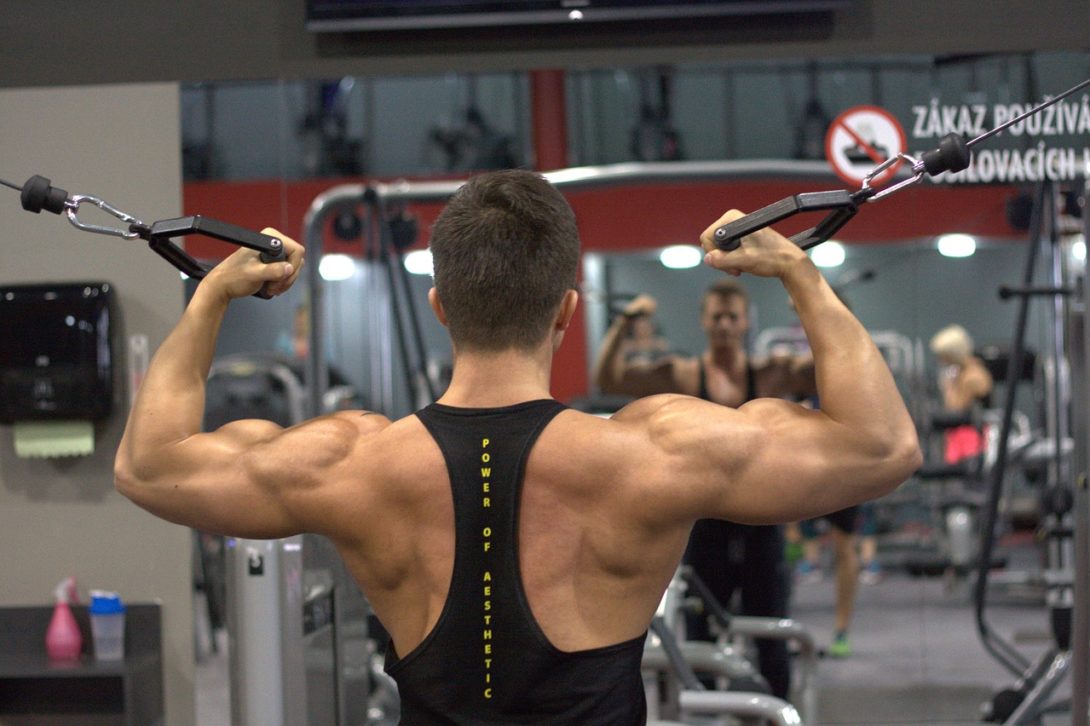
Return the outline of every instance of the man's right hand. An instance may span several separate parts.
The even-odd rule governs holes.
[[[801,262],[809,263],[808,255],[795,243],[767,226],[742,238],[741,243],[737,249],[728,252],[718,249],[714,239],[714,232],[725,224],[743,217],[744,213],[737,210],[729,210],[701,234],[701,244],[706,253],[705,261],[712,266],[736,277],[744,272],[764,277],[776,277],[781,279]]]

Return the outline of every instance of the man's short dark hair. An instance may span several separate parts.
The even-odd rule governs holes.
[[[724,277],[716,280],[707,288],[702,299],[701,310],[703,311],[709,298],[714,297],[726,299],[733,297],[737,297],[741,298],[748,308],[748,295],[743,285],[732,278]]]
[[[576,288],[580,244],[574,214],[563,195],[539,174],[521,170],[507,170],[474,176],[453,195],[434,225],[429,246],[433,255],[434,283],[445,312],[453,343],[474,350],[532,349],[542,342],[567,290]]]

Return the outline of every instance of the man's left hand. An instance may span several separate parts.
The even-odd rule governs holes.
[[[261,233],[282,240],[286,260],[279,262],[265,263],[261,261],[257,251],[242,247],[213,268],[201,283],[201,287],[210,288],[230,299],[250,296],[258,292],[264,286],[267,293],[274,296],[284,293],[294,284],[304,264],[304,247],[289,237],[272,228],[264,228]]]

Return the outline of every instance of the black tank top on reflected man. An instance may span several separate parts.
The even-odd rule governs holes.
[[[712,401],[707,385],[707,374],[703,356],[698,359],[698,392],[696,397],[707,401]],[[757,398],[755,377],[753,368],[747,359],[746,368],[746,391],[743,403],[751,401]]]
[[[533,617],[522,584],[517,547],[520,497],[526,463],[532,446],[544,427],[566,407],[553,400],[538,400],[500,408],[470,409],[433,404],[416,414],[437,443],[445,459],[453,491],[456,536],[453,575],[447,601],[434,629],[417,648],[399,660],[391,642],[385,669],[398,684],[403,724],[643,724],[646,719],[646,704],[640,668],[645,637],[602,648],[566,653],[552,646]]]

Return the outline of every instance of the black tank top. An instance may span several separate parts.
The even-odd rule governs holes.
[[[740,524],[720,519],[700,519],[694,524],[683,560],[694,568],[697,574],[721,597],[726,593],[732,591],[738,580],[732,569],[741,566],[747,549],[747,535],[754,533],[764,536],[774,536],[779,530],[778,525],[757,526]],[[699,381],[698,397],[704,400],[712,401],[707,388],[706,371],[702,356],[698,359]],[[756,398],[756,386],[753,368],[747,358],[746,369],[746,391],[744,403]],[[773,613],[759,613],[763,615],[773,615]]]
[[[699,378],[697,398],[709,401],[711,400],[707,387],[706,372],[704,361],[702,356],[698,358],[698,371]],[[755,378],[753,369],[747,358],[746,367],[746,394],[743,403],[757,398]]]
[[[470,409],[431,404],[416,414],[437,443],[445,458],[453,491],[455,522],[455,557],[450,592],[435,628],[415,650],[399,659],[390,643],[385,670],[398,684],[403,724],[644,724],[646,705],[640,668],[645,636],[599,649],[565,653],[552,646],[533,618],[522,584],[517,547],[521,486],[530,449],[543,429],[565,407],[553,400],[538,400],[500,408]]]

